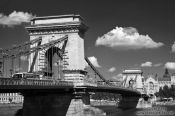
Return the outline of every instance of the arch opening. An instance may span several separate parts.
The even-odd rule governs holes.
[[[45,73],[43,74],[46,76],[53,77],[55,79],[61,79],[62,75],[62,62],[61,55],[59,51],[61,50],[60,48],[53,46],[55,47],[50,47],[45,53],[46,69]]]

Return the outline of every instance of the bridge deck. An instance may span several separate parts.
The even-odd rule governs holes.
[[[9,92],[23,92],[32,90],[35,91],[55,91],[59,92],[68,91],[80,91],[85,89],[86,91],[97,92],[104,92],[117,93],[131,95],[140,95],[140,92],[136,91],[136,90],[130,88],[126,88],[119,86],[113,86],[101,84],[97,84],[97,86],[73,86],[75,85],[71,82],[63,81],[47,80],[43,80],[25,79],[20,79],[4,78],[0,78],[0,93]]]

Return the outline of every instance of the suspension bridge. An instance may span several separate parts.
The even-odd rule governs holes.
[[[80,15],[62,15],[58,16],[54,16],[36,17],[31,20],[30,25],[26,26],[26,29],[30,37],[30,41],[12,47],[7,49],[1,49],[0,54],[1,63],[0,92],[3,93],[17,92],[21,93],[24,97],[23,109],[22,112],[23,116],[48,116],[52,114],[52,116],[68,116],[72,114],[68,112],[71,102],[71,100],[76,98],[81,99],[84,105],[90,105],[90,92],[105,92],[112,93],[121,94],[123,100],[120,100],[119,107],[124,108],[132,108],[136,107],[138,100],[141,96],[141,94],[136,88],[124,86],[126,82],[126,80],[117,85],[112,84],[102,76],[85,55],[84,50],[84,39],[85,33],[88,29]],[[89,67],[94,74],[95,75],[91,75],[86,69],[86,62]]]

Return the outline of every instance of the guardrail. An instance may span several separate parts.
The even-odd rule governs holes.
[[[114,84],[111,83],[107,84],[104,82],[97,82],[98,87],[99,86],[103,86],[114,87],[124,87],[122,85],[118,85]]]
[[[0,78],[0,85],[29,85],[33,86],[31,85],[44,86],[73,86],[73,83],[71,82],[62,81],[50,80],[41,80],[27,79],[19,79],[5,78]]]
[[[133,90],[137,91],[135,88],[125,87],[124,86],[119,84],[119,85],[114,84],[110,83],[112,84],[107,84],[103,82],[97,82],[97,87],[105,87],[118,88],[132,90],[133,92]]]

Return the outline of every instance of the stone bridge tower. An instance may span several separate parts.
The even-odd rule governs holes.
[[[132,88],[137,90],[141,92],[142,94],[143,92],[143,84],[144,80],[143,82],[144,79],[142,70],[135,69],[132,69],[128,70],[124,70],[122,74],[123,76],[123,83],[124,81],[123,86],[127,88]]]
[[[84,70],[85,69],[84,52],[84,35],[87,29],[87,27],[84,23],[82,18],[78,15],[61,15],[57,16],[36,17],[31,20],[31,22],[30,26],[25,27],[29,33],[30,37],[30,41],[38,38],[42,38],[41,45],[48,43],[54,40],[60,39],[62,37],[66,35],[68,36],[68,40],[66,44],[65,51],[63,55],[63,59],[59,58],[59,54],[54,53],[51,57],[52,57],[50,61],[52,62],[48,64],[48,60],[47,54],[49,51],[49,48],[52,53],[55,49],[60,49],[62,45],[63,47],[63,42],[60,43],[52,48],[51,47],[41,51],[39,51],[34,65],[33,67],[33,71],[36,72],[46,70],[53,74],[52,78],[70,81],[79,82],[81,83],[86,73]],[[29,70],[31,66],[34,58],[34,53],[32,53],[29,57]],[[31,48],[37,46],[37,42],[36,44],[30,46]],[[63,75],[60,74],[63,73]],[[59,65],[54,65],[57,64]]]

